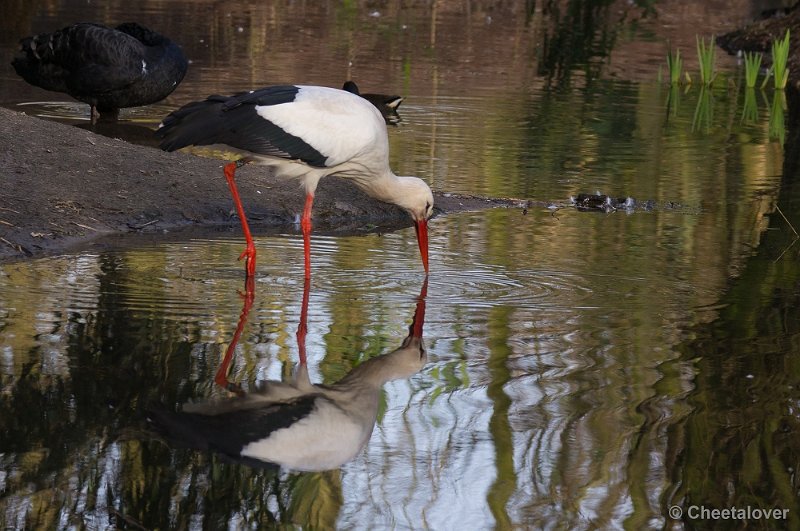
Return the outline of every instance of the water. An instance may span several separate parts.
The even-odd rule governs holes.
[[[124,112],[124,124],[153,127],[171,108],[204,95],[287,81],[336,85],[353,76],[365,90],[403,93],[402,124],[389,130],[393,167],[401,174],[419,174],[437,190],[563,202],[580,192],[655,201],[653,211],[579,212],[571,208],[500,209],[441,216],[431,221],[431,263],[424,331],[429,361],[418,374],[385,385],[372,438],[355,459],[336,470],[321,472],[266,471],[227,463],[216,455],[164,445],[145,432],[145,408],[226,396],[213,379],[243,311],[241,237],[179,239],[0,265],[0,517],[7,528],[251,528],[296,525],[314,528],[694,528],[706,522],[669,516],[671,506],[786,508],[791,522],[750,522],[779,529],[798,525],[798,465],[798,245],[787,222],[800,227],[797,187],[791,183],[790,150],[769,127],[777,118],[770,91],[757,96],[758,119],[742,119],[745,96],[733,58],[720,57],[724,79],[705,101],[697,87],[675,93],[654,81],[667,39],[693,54],[695,26],[668,10],[650,18],[630,6],[627,19],[603,3],[563,3],[563,10],[526,14],[522,6],[485,8],[447,2],[409,9],[388,3],[378,15],[347,3],[266,3],[244,9],[241,4],[144,2],[140,11],[67,2],[16,19],[25,34],[81,20],[139,19],[182,41],[193,62],[186,80],[163,104]],[[306,349],[312,382],[334,383],[363,361],[396,348],[408,332],[423,279],[413,230],[346,237],[314,235]],[[297,233],[258,237],[259,261],[254,302],[235,350],[229,379],[251,390],[259,381],[289,378],[300,353],[295,335],[302,314],[302,242]],[[76,123],[88,119],[86,108],[23,85],[8,68],[0,80],[0,102],[30,112]],[[746,15],[751,6],[690,4],[684,16],[707,21],[709,34],[724,32],[732,12]],[[582,40],[572,30],[569,7],[581,6],[598,31]],[[567,39],[575,53],[558,56],[550,44]],[[3,51],[14,47],[10,31],[3,32]]]

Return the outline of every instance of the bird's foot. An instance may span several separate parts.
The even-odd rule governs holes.
[[[225,387],[227,391],[237,396],[242,397],[246,395],[246,393],[240,385],[229,381]]]
[[[240,397],[244,396],[247,394],[238,383],[231,382],[228,380],[226,375],[218,373],[215,379],[215,383],[224,389],[228,392]]]
[[[238,259],[239,260],[245,259],[246,271],[246,275],[250,277],[255,275],[256,257],[256,250],[254,245],[248,244],[245,250],[241,254]]]

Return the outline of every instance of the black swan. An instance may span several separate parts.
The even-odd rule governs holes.
[[[351,80],[344,83],[343,90],[347,91],[360,96],[369,101],[380,110],[387,124],[396,125],[400,120],[397,109],[403,100],[402,96],[367,93],[361,94],[356,83]]]
[[[120,108],[146,105],[162,100],[174,90],[184,77],[188,63],[181,49],[169,39],[136,23],[125,23],[113,28],[91,23],[78,23],[51,33],[44,33],[22,39],[12,64],[17,73],[30,84],[52,91],[62,92],[90,105],[93,122],[102,114],[106,118],[116,119]]]

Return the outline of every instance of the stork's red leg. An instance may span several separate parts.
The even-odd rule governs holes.
[[[306,196],[304,209],[301,221],[301,227],[303,235],[304,251],[304,263],[305,279],[309,279],[311,275],[310,262],[310,237],[312,226],[311,214],[314,197],[314,193],[307,193]]]
[[[304,287],[301,310],[300,321],[296,334],[296,338],[298,346],[299,360],[300,365],[307,365],[305,338],[306,340],[309,297],[310,280],[307,276],[304,280]]]
[[[215,376],[215,383],[227,390],[243,396],[244,392],[239,385],[228,380],[228,375],[234,351],[242,332],[254,300],[255,292],[255,277],[251,275],[245,278],[245,292],[240,294],[244,300],[243,305],[238,324],[231,341],[227,347],[225,355]]]
[[[244,257],[246,261],[246,276],[251,277],[255,275],[256,251],[244,210],[238,192],[234,179],[236,169],[247,163],[247,161],[241,159],[224,166],[224,173],[230,189],[242,226],[243,231],[246,241],[246,248],[239,257],[239,261]]]

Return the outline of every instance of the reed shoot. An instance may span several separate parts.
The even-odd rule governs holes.
[[[747,88],[754,88],[756,84],[757,79],[760,69],[763,57],[761,53],[749,52],[744,52],[745,76]]]
[[[774,76],[775,89],[785,89],[788,80],[789,70],[787,66],[788,61],[789,47],[790,31],[787,29],[784,39],[776,39],[772,44],[772,56],[773,62],[772,69]]]
[[[673,54],[672,50],[669,50],[667,57],[667,66],[669,73],[670,85],[676,85],[680,83],[680,79],[683,67],[682,64],[682,59],[680,54],[680,50],[678,50]]]
[[[704,39],[702,39],[698,36],[696,36],[698,57],[700,69],[700,75],[701,83],[706,86],[711,86],[717,73],[714,71],[715,63],[715,40],[713,36],[707,44]]]

